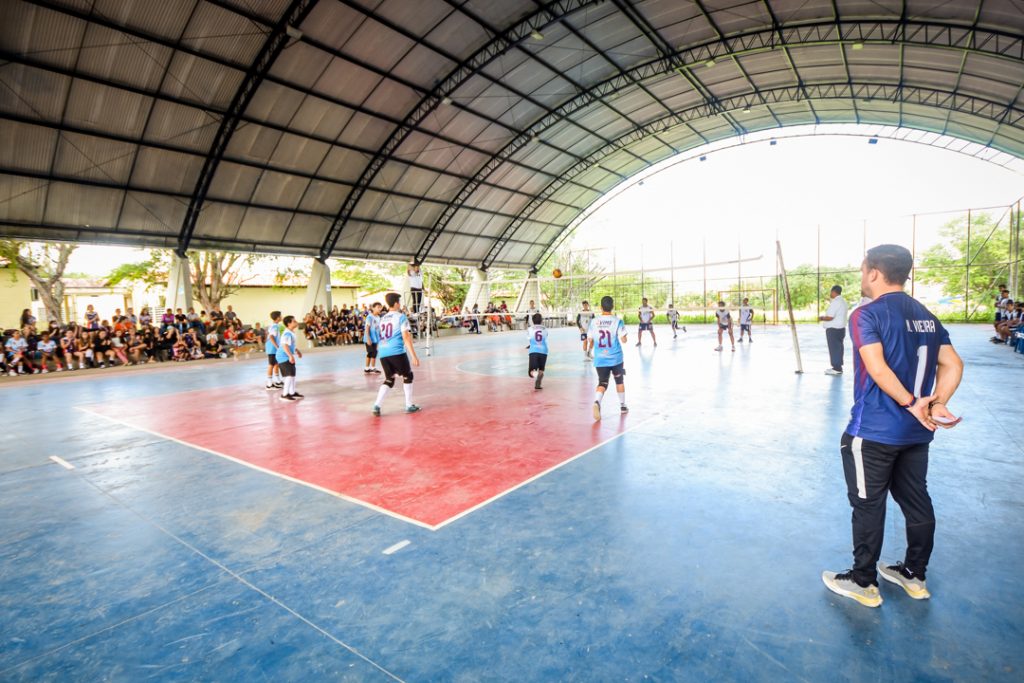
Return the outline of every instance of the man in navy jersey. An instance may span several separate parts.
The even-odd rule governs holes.
[[[841,440],[841,451],[852,516],[854,564],[852,570],[843,573],[823,572],[822,579],[830,590],[872,608],[883,603],[877,585],[877,572],[886,580],[903,588],[912,599],[930,598],[924,579],[933,545],[935,518],[926,482],[929,446],[938,427],[951,428],[960,421],[945,408],[962,378],[963,363],[951,345],[949,335],[937,318],[902,290],[913,264],[911,252],[898,245],[881,245],[868,250],[861,268],[863,294],[873,301],[856,309],[849,320],[854,349],[855,385],[851,419]],[[879,562],[883,539],[887,494],[891,493],[906,519],[907,548],[904,561],[891,564]]]

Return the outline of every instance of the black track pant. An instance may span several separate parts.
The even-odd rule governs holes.
[[[841,451],[849,501],[853,509],[852,520],[854,564],[853,569],[854,581],[863,586],[877,582],[876,569],[883,542],[887,496],[889,492],[902,511],[906,521],[907,549],[903,564],[923,580],[933,547],[935,516],[926,484],[929,443],[900,446],[892,446],[862,439],[844,433],[841,439]]]
[[[832,369],[842,372],[843,368],[844,352],[845,328],[826,328],[825,330],[831,365]]]

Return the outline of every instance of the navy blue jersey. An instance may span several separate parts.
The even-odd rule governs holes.
[[[883,392],[869,375],[860,356],[860,347],[881,342],[886,362],[903,385],[917,397],[930,395],[935,381],[939,348],[950,343],[949,335],[938,319],[922,305],[904,292],[893,292],[881,296],[870,303],[859,307],[851,315],[849,324],[854,346],[854,366],[855,370],[854,401],[847,432],[853,436],[889,445],[904,445],[930,442],[935,435],[920,424],[912,414]]]

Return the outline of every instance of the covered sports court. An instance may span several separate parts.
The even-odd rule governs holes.
[[[1016,572],[1024,558],[1018,357],[993,352],[975,326],[950,326],[968,371],[955,401],[966,423],[935,441],[930,480],[939,526],[926,602],[886,589],[884,607],[869,611],[825,591],[819,572],[850,563],[849,512],[837,442],[849,415],[853,379],[793,374],[790,331],[768,327],[734,354],[710,355],[713,328],[697,325],[675,341],[625,350],[630,414],[590,418],[594,379],[573,329],[553,329],[545,389],[533,392],[519,335],[442,338],[416,371],[419,414],[369,414],[378,381],[359,372],[359,350],[310,351],[300,367],[305,402],[283,405],[254,382],[264,367],[256,361],[20,380],[0,387],[0,680],[42,680],[579,680],[1021,680],[1024,594]],[[961,151],[998,164],[1024,157],[1024,7],[1016,0],[953,2],[595,0],[572,2],[253,0],[4,0],[0,14],[0,236],[174,248],[181,262],[190,250],[216,248],[312,258],[309,302],[330,304],[328,257],[473,265],[482,284],[492,268],[539,269],[595,202],[654,164],[713,142],[786,126],[851,122],[893,128],[925,145],[956,137]],[[902,553],[902,515],[890,504],[884,559]],[[172,269],[167,306],[188,305],[188,268]],[[824,367],[827,355],[821,333],[801,335],[805,364]]]

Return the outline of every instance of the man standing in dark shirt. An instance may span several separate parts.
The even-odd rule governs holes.
[[[930,598],[924,579],[933,546],[935,519],[926,481],[929,445],[938,427],[951,428],[960,421],[945,408],[962,378],[963,363],[951,344],[947,331],[933,314],[902,290],[913,264],[910,251],[898,245],[882,245],[869,249],[861,268],[863,294],[873,301],[856,309],[849,320],[854,349],[854,403],[849,424],[841,440],[841,451],[852,514],[854,564],[852,570],[843,573],[823,572],[822,579],[831,591],[870,607],[882,605],[876,575],[903,588],[912,599]],[[904,561],[891,564],[879,562],[883,538],[887,496],[890,492],[906,518],[907,549]]]

